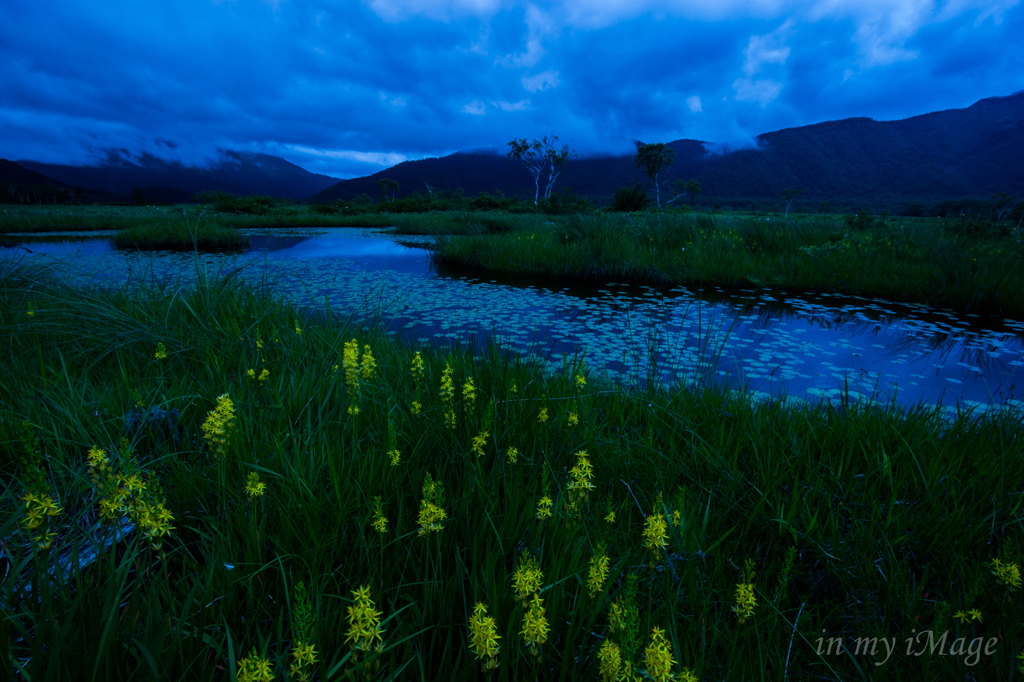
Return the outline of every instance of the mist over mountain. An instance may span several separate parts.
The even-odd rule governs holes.
[[[1024,195],[1024,90],[1009,96],[984,99],[967,108],[936,112],[897,121],[877,121],[867,118],[853,118],[764,133],[756,138],[757,147],[716,153],[722,147],[709,142],[685,139],[667,143],[676,153],[675,163],[660,177],[663,201],[671,197],[671,180],[697,178],[703,191],[697,202],[737,206],[779,204],[779,193],[789,188],[804,190],[796,204],[815,209],[826,200],[834,206],[870,207],[893,210],[914,202],[930,203],[959,198],[989,199],[996,192]],[[362,193],[378,197],[377,180],[388,177],[400,183],[396,197],[428,192],[425,183],[438,190],[464,189],[466,196],[495,191],[532,200],[535,191],[533,178],[523,166],[501,154],[482,152],[460,152],[445,157],[405,162],[366,177],[340,181],[311,198],[315,202],[347,201]],[[647,182],[646,176],[635,167],[632,155],[569,159],[554,186],[554,192],[569,189],[599,205],[610,203],[616,189],[635,181]],[[547,173],[541,175],[541,190],[543,194]]]
[[[169,190],[178,190],[178,196],[187,197],[204,190],[220,190],[239,195],[268,195],[297,200],[306,199],[337,182],[337,178],[311,173],[281,158],[264,154],[229,151],[224,151],[218,161],[206,167],[187,166],[177,161],[168,161],[147,153],[134,158],[111,150],[103,163],[96,166],[73,166],[41,163],[28,160],[17,160],[18,165],[67,184],[91,190],[100,190],[117,194],[131,194],[135,187],[161,188],[163,194],[169,196],[175,194]]]

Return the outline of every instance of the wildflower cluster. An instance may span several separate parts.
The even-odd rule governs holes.
[[[26,493],[22,498],[25,502],[25,528],[34,535],[37,548],[42,549],[49,549],[56,534],[48,531],[49,518],[57,516],[61,511],[54,503],[41,466],[42,459],[38,452],[38,445],[35,434],[28,422],[22,422],[23,435],[22,440],[25,452],[22,458],[23,472],[23,481],[26,487]]]
[[[446,427],[450,429],[455,429],[456,417],[454,410],[454,384],[452,378],[452,368],[446,363],[445,369],[442,374],[441,385],[439,392],[444,406],[444,415]]]
[[[593,469],[585,450],[576,453],[577,460],[575,465],[569,472],[570,481],[567,487],[570,509],[573,517],[572,524],[578,523],[581,519],[583,505],[588,501],[589,491],[596,489],[592,483],[593,475]]]
[[[383,650],[382,628],[380,622],[381,612],[377,611],[370,595],[370,587],[367,585],[352,592],[354,604],[348,608],[348,613],[347,617],[349,628],[345,641],[350,644],[352,655],[353,665],[358,667],[357,655],[361,653],[366,657],[363,662],[366,672],[370,673],[372,654],[379,656]],[[379,659],[375,661],[375,666],[379,667]]]
[[[423,493],[418,520],[421,527],[418,535],[422,536],[432,531],[439,531],[443,529],[442,521],[448,517],[443,507],[443,486],[441,481],[434,481],[428,472],[423,487]]]
[[[532,594],[538,594],[543,581],[543,574],[539,567],[539,561],[527,552],[523,552],[519,558],[518,566],[513,575],[512,581],[515,592],[515,599],[517,603],[523,602]]]
[[[378,533],[386,533],[388,520],[383,513],[381,498],[379,495],[374,498],[374,509],[372,525]]]
[[[516,464],[518,456],[519,453],[517,448],[511,445],[506,452],[506,459],[509,464]]]
[[[489,431],[485,430],[473,438],[472,452],[478,456],[482,456],[484,453],[484,447],[486,446],[486,442],[489,435]]]
[[[295,641],[292,648],[293,661],[289,670],[290,678],[308,682],[310,678],[306,668],[313,666],[317,662],[315,648],[313,644],[313,631],[314,615],[311,601],[303,582],[299,582],[295,587],[295,607],[293,617],[293,634]]]
[[[261,384],[266,381],[269,376],[269,369],[264,368],[257,377],[256,373],[254,369],[248,369],[247,374],[251,379],[255,379],[261,382]]]
[[[1021,580],[1020,567],[1016,562],[1008,563],[1004,562],[997,558],[993,560],[993,567],[992,574],[995,575],[998,582],[1009,587],[1012,592],[1021,588]]]
[[[543,521],[552,517],[552,513],[553,501],[548,493],[549,484],[547,468],[543,468],[541,478],[541,497],[538,503],[536,514],[537,521]]]
[[[362,360],[360,362],[358,344],[355,338],[345,344],[343,352],[343,363],[345,374],[345,379],[351,403],[347,411],[349,415],[357,415],[360,411],[357,403],[359,394],[360,382],[373,379],[376,364],[369,345],[364,345]]]
[[[269,660],[262,656],[254,654],[239,661],[239,666],[236,678],[237,682],[272,682],[274,677],[271,671]]]
[[[617,682],[620,678],[620,671],[622,667],[621,651],[618,645],[614,643],[609,639],[605,639],[598,653],[599,667],[599,672],[602,682]]]
[[[672,657],[672,648],[665,635],[663,630],[656,626],[652,629],[651,642],[645,649],[645,656],[648,675],[656,682],[669,682],[672,678],[671,668],[676,662]]]
[[[163,342],[159,342],[157,346],[155,351],[154,358],[159,360],[166,359],[167,355],[166,353],[166,349]]]
[[[651,551],[655,563],[660,560],[660,551],[667,547],[668,525],[665,515],[661,510],[661,495],[659,494],[654,510],[646,519],[645,526],[643,534],[645,547]]]
[[[498,667],[497,656],[500,648],[496,640],[501,638],[496,632],[496,622],[494,618],[487,615],[487,607],[483,602],[479,602],[474,606],[474,611],[469,620],[470,640],[470,647],[478,659],[485,659],[483,666],[483,672],[488,673]]]
[[[610,560],[606,553],[606,549],[603,542],[598,548],[597,552],[591,558],[587,582],[588,588],[591,598],[596,598],[602,590],[608,574]]]
[[[625,589],[612,604],[608,614],[610,634],[615,635],[621,648],[621,658],[624,668],[631,669],[633,659],[639,647],[640,625],[639,609],[636,600],[638,578],[635,573],[630,573],[627,577]],[[629,673],[627,679],[632,679]]]
[[[462,390],[462,395],[465,412],[467,416],[471,414],[475,403],[476,391],[472,377],[469,377],[463,385]]]
[[[250,498],[254,498],[263,495],[266,485],[260,481],[258,472],[254,471],[249,474],[245,488],[245,492],[249,494]]]
[[[399,450],[395,449],[391,449],[388,453],[390,464],[393,468],[394,467],[399,465],[401,456]]]
[[[101,522],[110,525],[118,523],[120,516],[125,513],[139,527],[144,538],[154,551],[162,551],[162,541],[174,527],[170,525],[174,517],[166,507],[166,502],[158,479],[154,476],[147,482],[142,479],[141,473],[135,466],[130,446],[125,439],[121,444],[127,463],[126,471],[122,473],[114,470],[104,450],[96,447],[91,448],[87,454],[91,477],[98,493]]]
[[[235,410],[229,395],[225,393],[218,397],[218,403],[216,408],[210,412],[202,427],[207,440],[214,448],[215,455],[220,458],[226,455],[228,439],[235,420]]]
[[[736,594],[736,604],[732,609],[738,616],[740,624],[745,623],[753,614],[756,602],[753,579],[755,574],[753,570],[753,559],[747,559],[745,563],[744,575],[742,581],[737,585]]]
[[[540,652],[538,647],[546,642],[549,628],[546,618],[546,612],[543,606],[543,601],[538,594],[535,594],[525,615],[520,633],[528,647],[528,651],[536,658],[540,658]]]
[[[424,384],[424,366],[421,354],[418,350],[413,358],[411,371],[414,381],[415,389],[413,402],[411,406],[411,413],[414,415],[419,414],[422,408],[420,401],[421,391]]]

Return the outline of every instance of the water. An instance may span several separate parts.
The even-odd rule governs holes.
[[[903,407],[938,404],[946,413],[987,406],[1018,410],[1023,406],[1017,395],[1024,391],[1024,323],[992,317],[963,316],[922,306],[826,294],[803,294],[777,289],[727,291],[717,287],[657,287],[610,283],[591,285],[539,277],[463,271],[433,266],[430,257],[431,238],[390,234],[387,230],[358,228],[248,230],[250,250],[235,254],[200,254],[199,263],[211,273],[244,265],[241,276],[256,283],[264,268],[280,278],[273,291],[304,307],[329,301],[332,311],[363,318],[379,306],[387,332],[409,343],[441,346],[457,342],[483,352],[488,337],[543,364],[546,371],[559,372],[578,349],[588,368],[622,384],[643,387],[651,378],[663,385],[697,383],[702,377],[749,389],[754,400],[785,394],[790,401],[866,400]],[[117,252],[105,233],[72,233],[50,238],[6,236],[0,257],[23,256],[56,264],[69,281],[119,285],[130,278],[195,280],[195,254],[160,251],[143,253]]]

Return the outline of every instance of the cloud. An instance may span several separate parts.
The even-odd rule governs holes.
[[[755,102],[764,107],[778,97],[782,87],[782,83],[766,79],[755,81],[749,78],[740,78],[733,82],[733,88],[736,92],[734,99],[743,102]]]
[[[631,153],[631,139],[662,141],[686,138],[736,145],[772,130],[855,116],[887,120],[973,104],[977,99],[1021,90],[1024,54],[1017,45],[1024,32],[1024,8],[1019,0],[681,0],[515,0],[391,0],[275,2],[169,0],[160,3],[51,1],[0,4],[0,157],[71,163],[103,163],[113,148],[201,165],[217,158],[220,149],[276,154],[310,169],[340,178],[375,172],[392,159],[418,159],[554,133],[583,155]]]
[[[461,111],[468,114],[480,116],[486,114],[486,107],[484,103],[478,100],[475,100],[462,107]]]
[[[530,109],[530,100],[521,100],[521,101],[514,103],[503,101],[492,102],[493,105],[506,112],[519,111]]]
[[[533,76],[521,78],[521,82],[524,88],[529,92],[534,92],[541,91],[555,87],[559,85],[558,72],[553,70],[548,70]]]

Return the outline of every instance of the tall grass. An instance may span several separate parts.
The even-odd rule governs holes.
[[[754,406],[706,381],[686,390],[628,390],[595,380],[576,359],[558,377],[493,346],[479,361],[463,350],[417,350],[388,339],[376,326],[330,315],[304,316],[292,304],[267,297],[272,285],[199,272],[196,286],[67,289],[37,268],[14,264],[0,273],[0,466],[4,578],[0,591],[5,667],[32,679],[256,679],[254,661],[263,660],[273,678],[340,679],[345,672],[372,679],[476,680],[492,657],[473,654],[469,617],[481,601],[495,620],[497,679],[595,680],[612,644],[647,679],[662,679],[658,627],[671,647],[672,672],[709,680],[1012,679],[1022,645],[1020,581],[1023,459],[1019,415],[964,415],[944,426],[934,410],[888,411],[856,405],[783,409],[777,402]],[[945,653],[907,654],[905,639],[925,630],[949,634]],[[895,637],[898,650],[889,658],[852,652],[854,637]],[[46,495],[60,511],[29,531],[29,513]],[[352,628],[355,619],[375,633],[375,608],[381,647],[351,648],[366,638]],[[519,583],[527,554],[538,560],[539,584],[528,588]],[[955,640],[971,645],[980,637],[992,653],[948,653]],[[821,638],[837,637],[851,650],[841,655]],[[527,612],[533,625],[531,646],[521,634]],[[551,518],[537,519],[545,497],[551,499]],[[543,624],[532,607],[534,592],[542,600]],[[37,540],[54,533],[46,550]]]

